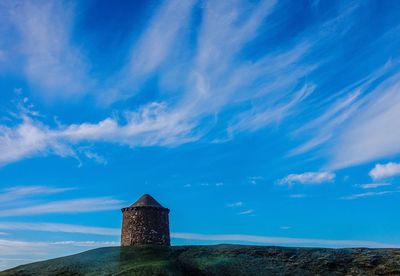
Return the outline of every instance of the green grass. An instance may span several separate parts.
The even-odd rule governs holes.
[[[95,276],[102,275],[317,275],[377,275],[400,275],[400,249],[336,249],[298,248],[252,246],[226,245],[218,245],[216,246],[180,246],[172,247],[150,246],[115,247],[100,248],[74,255],[21,266],[0,273],[0,276],[11,275],[91,275]]]

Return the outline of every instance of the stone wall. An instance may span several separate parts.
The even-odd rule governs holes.
[[[145,207],[130,207],[122,209],[123,214],[123,218],[121,238],[121,246],[139,245],[149,244],[160,245],[170,245],[169,218],[169,209],[153,207]]]

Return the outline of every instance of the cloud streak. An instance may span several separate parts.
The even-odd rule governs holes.
[[[400,137],[400,125],[397,119],[400,115],[400,97],[398,93],[400,86],[400,74],[392,74],[392,76],[384,80],[384,81],[356,103],[359,106],[352,105],[358,112],[353,115],[341,132],[340,136],[332,147],[331,153],[332,159],[330,166],[332,168],[342,168],[367,162],[385,157],[393,156],[400,153],[400,147],[398,141]],[[387,75],[391,71],[387,68]],[[365,90],[370,87],[366,86]]]
[[[226,205],[228,208],[239,207],[243,206],[243,202],[239,201],[237,202],[231,203]]]
[[[394,156],[400,152],[397,142],[400,136],[398,132],[399,126],[397,121],[400,100],[398,94],[400,80],[398,55],[393,53],[398,46],[398,41],[393,39],[393,34],[398,31],[399,25],[395,25],[385,30],[372,42],[364,47],[364,53],[370,53],[370,49],[382,49],[371,55],[363,54],[363,58],[368,55],[368,59],[376,65],[367,70],[359,70],[357,78],[343,86],[335,89],[328,97],[313,104],[312,111],[314,115],[304,120],[298,120],[302,123],[290,134],[294,139],[302,142],[289,151],[288,156],[293,156],[301,154],[313,154],[327,161],[326,169],[333,170],[349,167],[384,158]],[[329,80],[328,83],[333,84],[335,80]],[[318,81],[316,85],[325,85]],[[329,73],[329,69],[323,73]]]
[[[19,186],[15,187],[12,187],[4,189],[0,195],[0,203],[12,201],[21,198],[31,197],[33,196],[48,195],[66,192],[67,191],[73,190],[76,188],[57,188],[45,186]]]
[[[256,212],[252,209],[249,209],[238,213],[238,215],[252,215]]]
[[[372,189],[388,186],[392,185],[389,183],[370,183],[368,184],[361,184],[356,186],[359,187],[363,189]]]
[[[343,197],[340,199],[347,200],[353,200],[362,198],[371,197],[382,196],[395,193],[397,193],[400,191],[381,191],[377,192],[370,192],[355,194],[348,196]]]
[[[4,209],[0,210],[0,217],[30,216],[34,215],[55,214],[73,214],[82,213],[103,211],[112,210],[116,210],[122,207],[123,201],[105,197],[101,197],[97,198],[83,198],[67,200],[53,201],[25,207],[10,209]]]
[[[136,44],[132,51],[131,64],[131,73],[135,76],[139,74],[143,76],[153,72],[166,61],[173,48],[179,45],[178,41],[182,38],[181,31],[187,26],[195,1],[191,0],[182,2],[174,0],[173,1],[169,1],[162,5],[154,15],[149,25],[140,39]]]
[[[48,244],[55,245],[69,245],[81,247],[100,247],[119,246],[120,244],[120,242],[114,241],[60,241],[56,242],[52,242]]]
[[[290,174],[287,176],[277,181],[278,184],[281,185],[304,184],[320,184],[324,183],[331,182],[335,179],[335,174],[330,172],[305,172],[307,173],[297,174]]]
[[[73,95],[74,97],[87,93],[92,81],[88,74],[88,66],[79,48],[72,43],[72,28],[74,16],[74,11],[72,5],[68,5],[60,2],[44,1],[29,1],[5,2],[11,19],[10,23],[14,25],[18,31],[21,38],[20,44],[20,48],[25,59],[23,66],[27,79],[49,98],[59,98]]]
[[[25,222],[0,222],[0,229],[5,230],[26,230],[35,231],[69,233],[74,233],[89,234],[111,236],[116,236],[120,235],[120,229],[113,228],[99,227],[93,227],[80,225],[57,223],[43,223],[31,222],[33,223]]]

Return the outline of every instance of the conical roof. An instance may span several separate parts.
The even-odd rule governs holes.
[[[151,207],[164,208],[161,204],[156,201],[152,196],[148,194],[144,194],[134,203],[129,207]]]

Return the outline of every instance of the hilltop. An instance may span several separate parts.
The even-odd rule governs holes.
[[[114,247],[100,248],[69,256],[30,264],[20,266],[0,273],[1,276],[12,275],[160,275],[400,275],[400,249],[367,249],[363,248],[345,249],[300,248],[260,246],[220,245],[213,246],[175,246],[171,247],[151,246]]]

